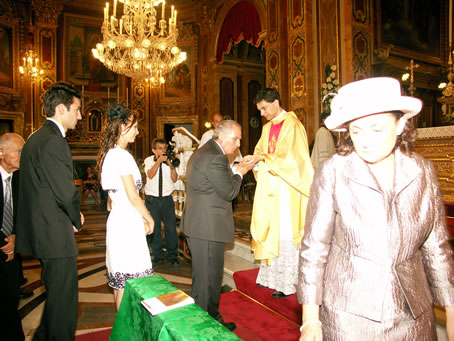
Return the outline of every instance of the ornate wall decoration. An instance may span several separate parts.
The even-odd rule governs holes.
[[[353,58],[354,80],[358,80],[369,77],[370,73],[371,57],[371,46],[370,37],[368,33],[369,32],[360,31],[354,32],[353,39]]]
[[[268,70],[267,75],[267,87],[273,87],[277,89],[279,89],[279,85],[280,77],[278,73],[279,67],[279,54],[277,50],[271,50],[269,53],[268,57],[267,70]]]
[[[303,0],[291,0],[290,2],[290,6],[291,16],[290,14],[291,20],[291,28],[296,29],[303,25],[304,17],[304,7],[302,1]]]
[[[58,23],[58,18],[63,8],[63,4],[49,0],[32,0],[32,6],[36,16],[39,20],[40,24],[47,25],[54,27],[57,27]]]
[[[370,20],[369,11],[369,0],[354,0],[352,8],[354,20],[358,23],[365,24],[367,20],[368,21]]]
[[[279,33],[278,26],[279,28],[278,19],[278,9],[279,1],[275,0],[269,0],[268,3],[268,22],[267,26],[268,30],[268,41],[270,44],[274,42],[278,39]]]

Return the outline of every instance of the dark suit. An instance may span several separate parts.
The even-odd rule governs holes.
[[[73,175],[72,156],[67,142],[54,122],[46,120],[40,129],[31,136],[25,144],[21,154],[20,167],[20,200],[18,210],[16,240],[16,250],[23,254],[31,254],[40,260],[42,267],[42,281],[46,289],[47,300],[40,326],[35,334],[35,339],[56,340],[73,340],[77,321],[78,306],[77,247],[72,225],[79,230],[81,226],[80,215],[80,195],[73,182]]]
[[[1,251],[0,260],[0,313],[2,317],[0,320],[0,336],[6,340],[24,340],[24,334],[22,329],[21,320],[18,311],[21,275],[19,261],[15,258],[9,262],[6,262],[7,256]],[[12,180],[11,184],[13,204],[13,227],[12,234],[15,234],[15,224],[17,209],[19,185],[19,170],[12,174]],[[0,206],[0,222],[3,222],[4,201],[3,180],[1,172],[0,175],[0,199],[2,204]],[[0,234],[2,239],[5,237],[2,232]]]
[[[231,201],[236,197],[240,189],[242,180],[241,176],[233,174],[227,158],[218,144],[214,140],[210,140],[193,154],[189,160],[187,167],[187,197],[183,214],[182,229],[187,237],[192,259],[192,294],[197,304],[207,311],[215,319],[221,320],[218,310],[219,300],[222,284],[224,260],[224,243],[230,243],[234,241],[234,225]]]

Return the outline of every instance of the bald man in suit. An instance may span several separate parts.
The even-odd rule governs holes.
[[[3,340],[24,340],[24,335],[18,310],[20,289],[21,271],[19,261],[15,256],[15,222],[17,214],[18,195],[19,185],[19,173],[20,157],[24,142],[22,137],[13,133],[6,133],[0,136],[0,178],[3,185],[0,186],[2,205],[0,205],[0,220],[2,224],[0,232],[0,275],[0,316],[0,335]]]
[[[215,131],[212,139],[194,153],[188,161],[187,170],[187,197],[183,214],[182,229],[187,237],[192,259],[192,294],[196,303],[209,313],[213,317],[229,329],[233,331],[236,327],[233,322],[225,323],[219,313],[218,308],[223,276],[224,260],[224,244],[234,242],[234,225],[231,201],[238,195],[243,177],[253,166],[242,163],[231,169],[226,155],[232,154],[240,147],[241,133],[241,126],[235,121],[227,120],[221,122]]]

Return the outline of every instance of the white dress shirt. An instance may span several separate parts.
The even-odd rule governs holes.
[[[164,162],[162,164],[162,177],[163,181],[162,186],[162,196],[169,196],[174,190],[174,183],[171,177],[171,170],[169,166]],[[149,195],[157,197],[159,196],[159,166],[154,177],[151,179],[147,176],[146,184],[144,190],[146,195]],[[154,155],[147,157],[144,161],[144,169],[146,175],[156,161],[154,160],[155,156]]]

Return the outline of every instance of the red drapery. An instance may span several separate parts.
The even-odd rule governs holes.
[[[261,30],[261,25],[259,16],[255,7],[250,3],[246,1],[240,1],[230,9],[225,18],[220,31],[217,47],[216,59],[219,63],[223,63],[224,54],[229,52],[231,47],[232,43],[238,43],[244,39],[249,43],[251,43],[255,46],[258,47],[261,42],[258,35]]]

